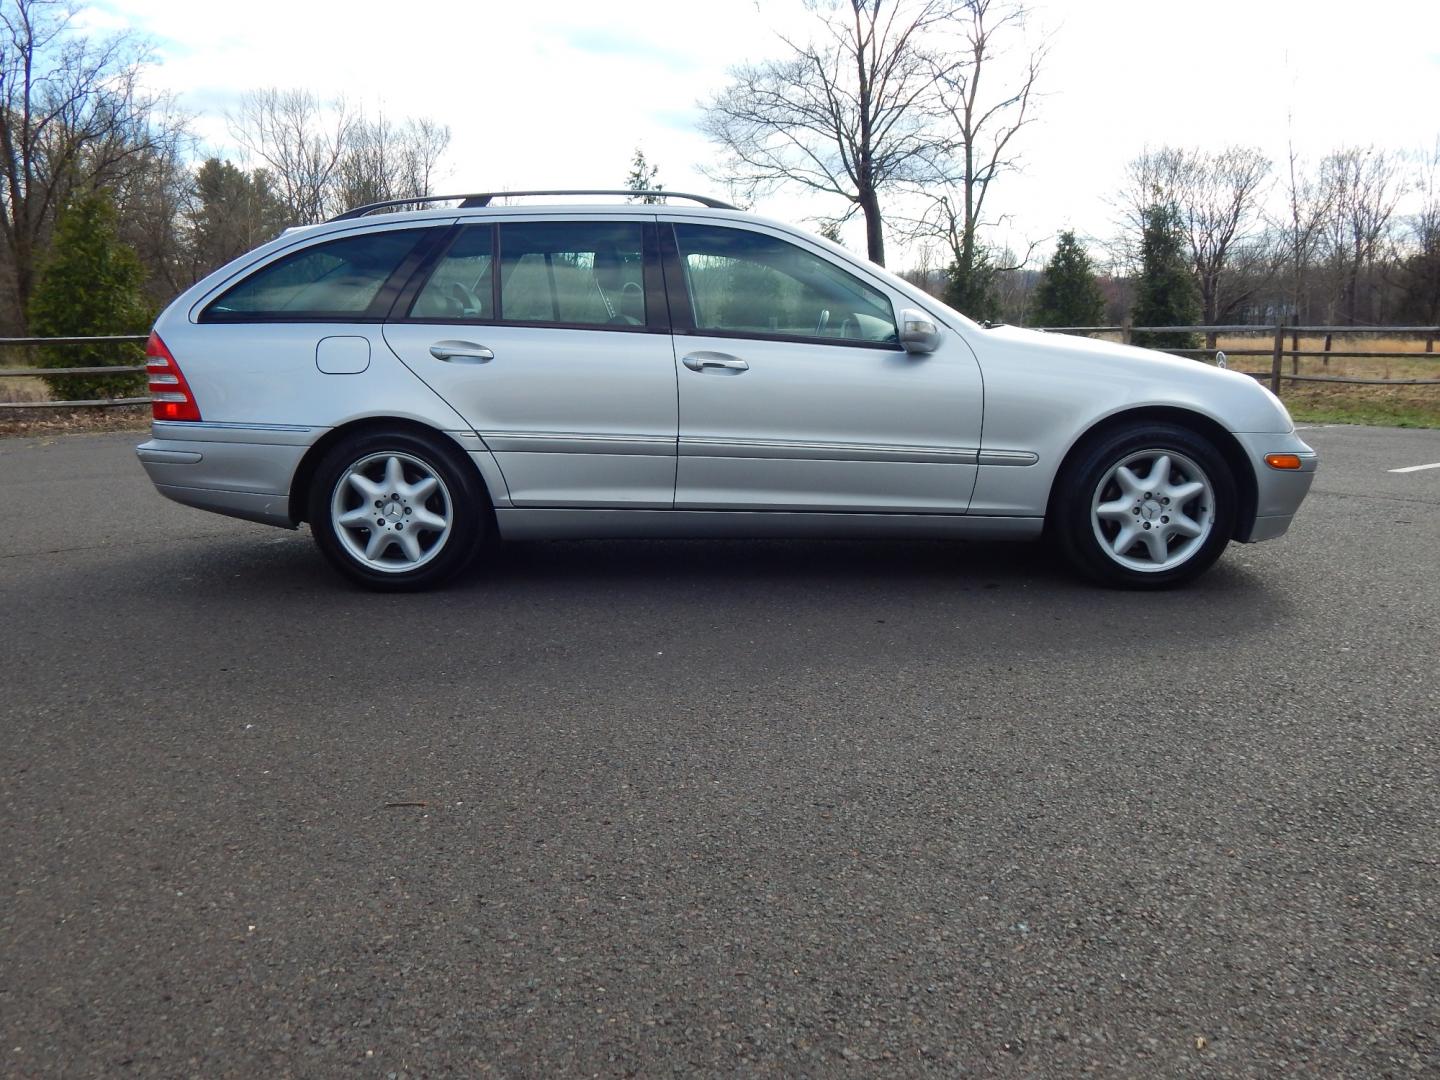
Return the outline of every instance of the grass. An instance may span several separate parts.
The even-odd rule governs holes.
[[[1432,404],[1415,406],[1378,402],[1355,404],[1344,402],[1318,402],[1287,400],[1287,407],[1296,422],[1328,424],[1349,424],[1404,428],[1440,428],[1440,409]]]

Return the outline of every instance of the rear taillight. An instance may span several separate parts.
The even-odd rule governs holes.
[[[198,421],[202,419],[198,406],[182,372],[162,339],[152,330],[146,346],[147,367],[153,419],[169,421]]]

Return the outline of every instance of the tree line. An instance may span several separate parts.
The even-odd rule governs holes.
[[[734,67],[730,83],[702,105],[701,126],[722,151],[708,173],[743,202],[787,185],[828,196],[844,209],[817,224],[832,239],[852,217],[863,222],[867,257],[884,265],[889,238],[919,256],[907,274],[973,317],[1042,325],[1112,323],[1129,314],[1139,323],[1440,321],[1440,151],[1409,156],[1379,148],[1342,148],[1311,164],[1292,153],[1278,162],[1251,147],[1147,149],[1130,163],[1116,198],[1117,238],[1062,236],[1048,265],[1038,273],[1029,256],[993,245],[995,193],[1015,167],[1032,123],[1049,42],[1033,37],[1028,9],[1013,0],[807,0],[811,32],[775,41],[776,58]],[[343,100],[326,101],[305,90],[259,89],[245,95],[227,121],[238,161],[197,155],[192,123],[169,97],[148,90],[144,76],[155,58],[133,34],[84,35],[71,28],[71,9],[57,0],[0,0],[0,330],[14,335],[35,328],[38,292],[65,236],[97,258],[92,231],[106,231],[135,258],[107,261],[118,281],[138,279],[142,302],[71,319],[72,326],[123,316],[109,331],[141,330],[160,305],[206,273],[292,225],[318,221],[357,204],[427,194],[449,143],[449,129],[428,120],[368,115]],[[658,189],[656,168],[637,151],[626,186]],[[56,313],[88,300],[46,299],[40,324],[57,328]],[[1405,196],[1420,210],[1402,214]],[[54,280],[79,281],[68,269]]]
[[[154,58],[144,41],[131,34],[86,35],[72,26],[73,8],[56,0],[4,0],[0,5],[0,331],[18,335],[31,328],[37,297],[49,264],[65,257],[56,238],[81,239],[84,230],[64,228],[67,213],[92,229],[106,230],[139,261],[142,296],[129,325],[109,327],[113,333],[142,329],[157,308],[200,277],[292,225],[316,222],[358,203],[425,194],[449,141],[448,128],[428,120],[369,115],[342,99],[326,101],[306,90],[258,89],[245,95],[227,122],[242,163],[211,157],[196,162],[197,137],[172,98],[147,90],[144,77]]]
[[[1291,320],[1328,323],[1440,322],[1440,143],[1430,154],[1403,154],[1383,148],[1342,147],[1310,165],[1291,152],[1279,166],[1259,148],[1232,145],[1217,152],[1181,147],[1149,148],[1131,162],[1116,200],[1120,229],[1092,255],[1071,232],[1063,235],[1049,266],[1040,275],[1029,266],[1032,250],[1019,254],[991,245],[993,190],[1016,167],[1025,130],[1032,124],[1048,43],[1027,33],[1031,12],[1014,0],[810,0],[811,32],[777,40],[777,59],[735,67],[730,85],[707,104],[702,127],[725,153],[711,174],[747,199],[784,185],[829,194],[864,219],[867,256],[883,266],[886,232],[910,242],[922,257],[906,274],[972,317],[1045,325],[1091,325],[1133,314],[1136,322],[1166,325]],[[1399,213],[1406,194],[1420,205],[1414,216]]]
[[[1013,274],[996,302],[1006,319],[1043,326],[1115,324],[1128,315],[1136,325],[1300,324],[1305,325],[1440,325],[1440,143],[1428,151],[1404,154],[1376,147],[1338,149],[1309,166],[1290,153],[1280,168],[1258,148],[1234,146],[1216,152],[1171,146],[1143,152],[1128,165],[1128,185],[1115,201],[1120,213],[1118,237],[1091,242],[1095,255],[1067,232],[1043,271]],[[1410,196],[1411,213],[1400,213],[1404,196]],[[1162,336],[1154,343],[1186,345]]]

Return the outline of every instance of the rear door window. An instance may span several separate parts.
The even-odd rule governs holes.
[[[647,321],[643,244],[644,226],[639,222],[581,222],[510,223],[500,227],[500,320],[507,322],[585,327],[644,327]]]
[[[429,229],[390,229],[315,244],[266,265],[225,292],[204,310],[201,321],[362,321],[382,318],[393,296],[392,278]]]

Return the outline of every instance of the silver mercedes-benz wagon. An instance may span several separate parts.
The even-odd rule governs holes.
[[[201,280],[160,315],[147,348],[154,427],[137,454],[162,495],[191,506],[293,529],[307,521],[322,554],[348,578],[375,589],[426,588],[456,573],[495,537],[896,536],[1028,539],[1049,535],[1075,568],[1105,583],[1145,588],[1187,582],[1212,564],[1230,540],[1257,542],[1284,534],[1310,485],[1317,462],[1276,397],[1248,376],[1138,348],[973,322],[910,284],[813,235],[706,198],[662,192],[667,204],[536,204],[514,196],[631,195],[627,192],[537,192],[440,197],[361,207],[322,225],[293,229]]]

